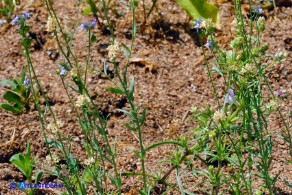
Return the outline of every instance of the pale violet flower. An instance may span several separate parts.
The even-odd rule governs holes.
[[[200,28],[201,30],[201,23],[204,21],[200,18],[196,20],[195,19],[194,28],[197,29],[197,32]]]
[[[258,6],[257,9],[258,13],[260,14],[264,13],[263,8],[262,10],[261,6]]]
[[[67,71],[66,71],[65,67],[61,67],[60,72],[60,76],[62,77],[66,76]]]
[[[14,18],[11,22],[11,25],[14,25],[19,24],[19,21],[24,20],[26,20],[30,18],[31,17],[29,13],[30,12],[27,12],[21,16],[19,16],[19,15]]]
[[[210,42],[207,42],[204,46],[209,49],[212,47],[212,41],[208,41]]]
[[[91,23],[89,25],[90,28],[92,28],[96,25],[97,21],[96,19],[93,19]]]
[[[20,16],[16,16],[11,22],[11,25],[15,25],[18,24],[19,20],[21,19]]]
[[[26,12],[23,16],[22,18],[27,19],[29,19],[31,17],[29,13],[30,12]]]
[[[225,118],[225,114],[223,110],[218,110],[214,113],[213,118],[214,122],[217,123],[218,123],[224,120]]]
[[[232,104],[235,98],[235,95],[233,90],[232,89],[228,89],[228,93],[226,97],[226,103],[228,104]]]
[[[80,25],[79,30],[86,30],[88,28],[88,24],[85,22],[84,22]]]
[[[90,23],[84,22],[80,25],[79,29],[80,31],[83,30],[90,30],[91,29],[96,25],[97,21],[96,19],[93,19]]]
[[[24,86],[27,87],[29,86],[30,82],[29,78],[27,77],[24,81]]]

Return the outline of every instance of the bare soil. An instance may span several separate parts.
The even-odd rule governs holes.
[[[133,63],[130,69],[135,78],[136,83],[135,100],[138,106],[147,107],[147,116],[146,123],[143,129],[143,137],[145,146],[164,140],[175,139],[183,135],[192,136],[193,132],[189,129],[195,125],[187,119],[191,116],[189,111],[192,106],[214,105],[214,98],[210,82],[207,76],[206,65],[203,59],[202,50],[199,46],[197,32],[189,27],[189,18],[176,2],[161,0],[144,26],[143,21],[143,9],[139,8],[137,12],[137,20],[139,32],[134,45],[134,57],[143,59],[148,65]],[[73,138],[72,151],[75,157],[82,163],[87,157],[81,142],[84,138],[76,120],[76,115],[72,109],[56,71],[60,67],[59,62],[64,60],[55,47],[54,43],[50,43],[50,34],[46,32],[46,26],[48,12],[40,0],[31,5],[24,3],[17,9],[17,14],[29,11],[33,17],[28,21],[35,36],[33,46],[31,50],[32,59],[41,83],[51,102],[52,107],[58,119],[65,123],[61,130],[63,136]],[[9,162],[11,156],[20,152],[24,152],[28,142],[32,142],[32,152],[38,162],[43,162],[48,152],[44,140],[36,109],[22,115],[15,115],[0,109],[0,194],[22,194],[19,190],[13,191],[8,188],[10,183],[24,180],[24,175]],[[128,109],[129,107],[124,97],[105,91],[106,87],[112,86],[109,80],[102,78],[94,73],[88,79],[90,95],[99,106],[103,115],[110,114],[108,129],[108,135],[113,143],[117,136],[119,153],[118,162],[121,172],[141,171],[141,164],[130,148],[139,149],[137,136],[127,130],[123,125],[128,119],[117,111],[118,108]],[[263,43],[269,44],[269,52],[274,54],[280,50],[285,50],[288,54],[287,60],[281,65],[274,66],[269,72],[270,82],[274,92],[281,90],[285,93],[280,106],[287,119],[291,108],[291,62],[292,38],[291,7],[279,7],[277,13],[265,10],[266,18],[266,29],[262,37]],[[16,32],[16,28],[5,23],[0,29],[0,79],[13,79],[20,76],[22,66],[27,64],[19,42],[20,37]],[[283,127],[276,113],[270,119],[270,126],[273,142],[273,151],[274,158],[271,170],[272,175],[280,174],[277,184],[279,194],[292,194],[292,189],[286,186],[280,178],[284,177],[292,183],[292,165],[287,163],[291,159],[288,146],[279,136]],[[124,12],[120,17],[114,12],[110,12],[112,21],[115,27],[115,33],[119,42],[130,45],[131,33],[131,12],[117,2],[116,12]],[[99,27],[95,27],[93,33],[97,36],[97,40],[92,47],[92,58],[93,70],[103,71],[103,60],[108,58],[106,49],[109,44],[110,38],[109,33],[101,31]],[[84,17],[77,9],[76,1],[70,0],[60,0],[55,2],[54,6],[63,26],[73,27],[70,19],[80,17],[80,21],[92,20],[92,17]],[[151,151],[147,156],[146,165],[148,172],[164,172],[168,170],[171,164],[156,164],[169,156],[174,146],[165,146]],[[227,46],[232,37],[230,33],[230,24],[234,17],[233,7],[232,3],[228,2],[220,5],[222,25],[222,30],[216,33],[221,45]],[[85,32],[78,32],[72,46],[81,63],[85,63],[87,41]],[[191,173],[187,173],[183,179],[184,187],[195,194],[206,194],[206,185],[195,185],[204,179],[191,177]],[[140,184],[132,178],[123,178],[123,193],[136,194]],[[225,87],[222,80],[218,75],[216,84],[222,91],[219,96],[223,98]],[[201,170],[208,167],[195,158],[194,169]],[[57,182],[56,178],[45,175],[43,182]],[[43,190],[38,194],[57,194],[54,190]],[[254,181],[255,190],[261,186],[261,181]],[[1,87],[0,94],[0,102],[4,101],[2,97],[5,90]],[[68,91],[75,101],[77,98],[76,92]],[[174,174],[170,176],[169,182],[175,182]],[[126,61],[121,57],[119,62],[121,66]],[[151,5],[148,1],[145,6],[149,9]],[[168,194],[179,194],[178,190]],[[224,171],[228,172],[228,165]]]

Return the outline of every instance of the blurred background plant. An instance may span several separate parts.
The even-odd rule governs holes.
[[[15,9],[16,5],[16,1],[14,0],[3,0],[1,1],[0,2],[0,11],[1,15],[0,16],[8,18],[11,18]]]

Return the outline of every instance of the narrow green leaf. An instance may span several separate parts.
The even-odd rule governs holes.
[[[113,176],[109,176],[109,178],[114,186],[119,187],[119,182],[117,181],[118,180],[113,177]]]
[[[139,155],[141,154],[136,151],[133,151],[136,157],[140,159],[142,159],[141,155]]]
[[[180,178],[178,168],[176,170],[176,176],[178,185],[182,195],[184,195],[185,194],[181,179]]]
[[[63,149],[62,148],[61,144],[52,140],[48,139],[47,138],[47,143],[51,146],[53,146],[59,149]]]
[[[139,190],[139,194],[142,195],[149,195],[147,193],[141,190]]]
[[[121,89],[117,88],[106,88],[106,91],[108,91],[119,94],[123,95],[124,93]]]
[[[128,116],[132,121],[135,121],[135,119],[132,115],[132,114],[127,111],[126,111],[122,109],[118,109],[118,111],[122,112]]]
[[[223,74],[221,70],[219,69],[214,65],[213,67],[214,71],[218,73],[219,75],[223,76]]]
[[[137,131],[137,129],[128,123],[124,124],[130,131]]]
[[[31,153],[30,148],[31,144],[29,141],[27,146],[25,158],[28,159],[30,159]]]
[[[22,85],[25,79],[26,66],[23,66],[22,69],[20,81]]]
[[[136,35],[137,31],[137,27],[135,18],[134,16],[133,22],[132,26],[133,24],[132,37],[133,39]]]
[[[43,170],[39,170],[36,174],[35,179],[35,183],[38,184],[39,183],[41,178],[43,174]]]
[[[125,56],[128,61],[130,58],[131,51],[129,47],[122,43],[122,48],[121,48],[123,53],[124,53]]]
[[[143,125],[145,121],[146,117],[146,108],[144,108],[142,114],[142,115],[140,119],[141,126],[142,125]]]
[[[133,77],[132,75],[130,83],[130,86],[129,89],[130,87],[129,92],[129,100],[132,101],[135,87],[134,79],[134,75]]]

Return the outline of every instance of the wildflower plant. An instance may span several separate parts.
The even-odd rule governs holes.
[[[13,113],[18,114],[25,112],[28,112],[30,109],[31,98],[30,81],[29,77],[26,77],[25,74],[26,67],[24,66],[22,70],[21,78],[19,79],[14,79],[13,81],[7,80],[0,80],[0,83],[5,86],[12,88],[10,89],[6,89],[6,91],[3,96],[4,99],[9,102],[9,104],[5,103],[1,104],[1,108],[2,108]]]
[[[209,53],[214,56],[213,71],[207,61],[207,67],[208,73],[213,89],[217,105],[217,109],[206,108],[204,112],[199,112],[197,108],[192,113],[196,116],[192,119],[197,122],[199,126],[195,129],[195,139],[199,146],[197,152],[200,152],[208,163],[216,163],[218,167],[210,169],[210,167],[202,172],[195,172],[206,177],[213,187],[211,192],[217,194],[220,188],[225,184],[229,186],[229,192],[237,194],[244,192],[252,194],[253,187],[251,181],[251,177],[258,177],[264,182],[264,191],[267,190],[271,194],[275,193],[275,184],[280,172],[273,176],[270,173],[271,163],[273,159],[272,153],[273,141],[269,133],[267,117],[272,113],[262,106],[264,101],[268,101],[263,97],[263,85],[267,85],[273,100],[274,95],[270,88],[266,74],[268,68],[281,61],[282,53],[274,57],[267,54],[268,45],[261,45],[260,38],[260,33],[264,31],[264,18],[260,16],[264,11],[259,6],[255,9],[251,9],[255,14],[246,22],[242,14],[240,2],[235,0],[236,17],[235,22],[235,37],[230,43],[231,52],[221,49],[217,43],[213,26],[206,21],[206,29],[199,28],[200,37],[207,37],[207,42],[203,45],[208,49],[204,54]],[[223,78],[225,85],[225,99],[219,98],[217,89],[212,74],[218,74]],[[236,174],[223,175],[222,170],[224,161],[231,166],[233,170],[237,169]],[[279,109],[276,108],[280,115],[285,126],[288,137],[290,137],[289,128],[284,119]],[[272,63],[267,66],[263,64],[263,59],[267,60]],[[243,173],[244,169],[249,170],[247,178]],[[248,154],[247,159],[242,158],[244,151]],[[225,179],[219,181],[218,175]],[[214,169],[216,174],[212,178],[210,175],[214,175]],[[286,141],[289,141],[291,147],[291,138]],[[254,145],[258,145],[255,150]],[[256,170],[252,168],[256,166]]]
[[[33,177],[32,172],[36,164],[34,159],[31,155],[30,147],[31,145],[32,144],[28,143],[26,151],[26,154],[24,155],[21,153],[13,155],[10,159],[10,162],[20,170],[24,175],[30,184],[34,184],[33,183],[37,185],[40,181],[41,178],[43,174],[43,171],[41,170],[37,172],[33,180]],[[34,194],[34,188],[30,188],[27,194],[32,195]],[[21,190],[21,186],[17,186],[20,188]],[[33,181],[34,179],[34,183]],[[24,188],[25,190],[25,187]]]

